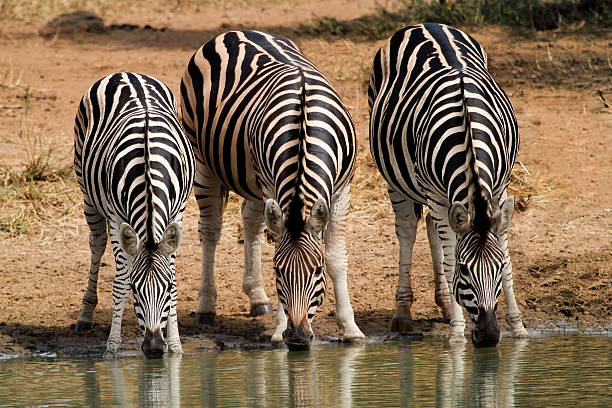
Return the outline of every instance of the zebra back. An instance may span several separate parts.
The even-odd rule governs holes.
[[[419,202],[432,202],[447,207],[456,201],[474,207],[482,195],[490,208],[490,202],[498,200],[507,187],[519,144],[518,130],[512,107],[507,97],[487,71],[487,57],[481,46],[470,36],[454,28],[436,24],[425,24],[404,28],[392,36],[376,54],[368,94],[371,117],[370,125],[372,154],[384,176],[393,188]]]
[[[280,36],[253,31],[231,31],[204,44],[191,58],[181,83],[183,124],[196,150],[196,155],[226,187],[249,199],[275,198],[285,214],[292,214],[291,201],[302,219],[318,198],[323,198],[329,207],[333,193],[350,181],[354,169],[356,138],[352,120],[336,93],[326,79],[311,62],[304,57],[294,43]]]
[[[87,199],[106,218],[117,223],[126,222],[136,231],[141,242],[151,249],[159,243],[166,228],[172,221],[180,221],[193,181],[195,167],[191,145],[185,136],[177,119],[174,96],[166,86],[152,77],[133,73],[116,73],[103,78],[92,85],[81,100],[75,121],[75,169],[80,186]]]

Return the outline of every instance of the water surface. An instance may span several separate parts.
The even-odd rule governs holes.
[[[475,406],[493,407],[518,406],[612,406],[612,336],[594,336],[574,334],[544,336],[523,340],[504,338],[497,348],[475,349],[470,345],[449,348],[444,340],[421,340],[385,343],[377,342],[363,346],[319,345],[306,352],[290,352],[285,349],[250,351],[242,350],[200,353],[156,360],[133,357],[107,361],[103,359],[19,358],[0,360],[0,406],[139,406],[280,407],[297,406],[334,407],[433,406],[452,407]]]

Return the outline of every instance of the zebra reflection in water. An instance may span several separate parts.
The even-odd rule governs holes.
[[[152,406],[175,407],[180,406],[180,377],[182,358],[182,354],[175,354],[161,360],[143,360],[138,364],[126,359],[108,360],[107,365],[111,375],[115,394],[115,402],[117,406]],[[132,377],[135,370],[137,374],[138,381],[137,396],[132,392],[133,388],[126,386],[126,381]],[[101,400],[99,403],[93,405],[101,405]],[[131,375],[124,375],[124,372]]]
[[[471,356],[471,375],[469,375],[470,369],[466,367],[466,359],[467,347],[462,344],[451,345],[439,356],[436,379],[436,406],[441,407],[472,406],[486,407],[507,406],[515,406],[515,393],[514,388],[519,371],[521,357],[528,343],[528,339],[516,339],[506,348],[473,349]]]

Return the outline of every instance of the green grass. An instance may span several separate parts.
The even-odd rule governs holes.
[[[525,29],[538,30],[587,28],[594,31],[609,29],[612,25],[612,3],[608,0],[559,0],[553,1],[531,0],[458,0],[450,2],[441,2],[418,0],[404,2],[400,7],[393,11],[381,9],[374,14],[347,21],[340,21],[334,18],[325,17],[312,25],[302,25],[296,30],[297,34],[304,34],[314,36],[327,35],[345,37],[358,37],[371,40],[384,39],[403,26],[425,22],[434,22],[452,25],[477,25],[485,23],[502,24]]]

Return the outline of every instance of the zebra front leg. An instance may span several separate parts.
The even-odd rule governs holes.
[[[499,237],[500,246],[504,252],[505,256],[505,263],[504,268],[502,271],[502,284],[507,304],[506,322],[511,326],[513,337],[528,337],[529,335],[522,322],[522,316],[514,294],[513,287],[512,265],[508,248],[507,233],[505,232]]]
[[[284,343],[283,334],[287,327],[287,317],[284,311],[282,304],[279,299],[278,303],[276,319],[276,323],[275,330],[271,338],[271,342],[275,344]]]
[[[412,254],[413,246],[415,241],[418,219],[417,209],[422,206],[406,198],[393,190],[389,189],[389,196],[396,216],[395,227],[400,249],[399,260],[399,273],[398,286],[396,292],[396,309],[391,324],[391,332],[410,333],[413,329],[413,322],[410,309],[414,299],[414,295],[411,286],[411,275],[410,277]]]
[[[457,240],[456,234],[450,227],[448,219],[448,208],[429,202],[431,220],[429,222],[436,228],[431,232],[438,232],[435,234],[431,234],[430,239],[436,239],[436,246],[441,246],[443,254],[443,264],[444,273],[449,291],[453,288],[453,280],[455,272],[455,252]],[[450,301],[450,319],[451,333],[449,339],[449,343],[453,344],[466,342],[465,335],[465,320],[462,307],[457,302],[454,293],[449,293]]]
[[[171,294],[171,305],[167,321],[167,342],[168,350],[172,353],[178,354],[182,353],[182,347],[178,328],[177,311],[176,307],[177,303],[177,287],[176,278],[173,279]],[[171,254],[171,267],[174,271],[174,265],[176,254]]]
[[[112,293],[113,301],[113,311],[111,327],[107,343],[107,348],[103,357],[111,358],[116,356],[121,346],[121,333],[122,317],[125,306],[130,290],[130,281],[129,270],[131,265],[131,261],[126,253],[121,248],[119,242],[119,226],[112,223],[110,225],[111,241],[113,245],[113,251],[115,256],[116,272],[113,284],[113,289]]]
[[[256,316],[267,314],[271,314],[273,311],[270,305],[270,301],[264,290],[264,286],[261,268],[261,248],[264,225],[263,215],[264,211],[264,204],[260,201],[253,201],[245,199],[243,201],[241,210],[242,214],[244,234],[244,260],[245,266],[243,278],[243,292],[249,297],[250,303],[250,316]]]
[[[450,292],[445,275],[443,264],[444,256],[442,244],[439,237],[430,213],[426,218],[427,229],[428,237],[432,259],[435,283],[435,303],[441,308],[443,315],[443,320],[446,324],[450,322],[452,312]]]
[[[101,258],[105,250],[107,242],[107,238],[106,219],[98,212],[96,208],[85,200],[84,205],[84,212],[90,231],[89,240],[89,244],[91,252],[91,260],[89,276],[86,292],[83,298],[82,305],[82,309],[77,319],[75,327],[75,333],[77,333],[91,329],[93,324],[93,312],[98,302],[97,291],[98,276]]]
[[[325,250],[325,260],[327,271],[330,275],[333,281],[336,301],[336,320],[342,332],[342,337],[343,341],[348,342],[364,339],[364,335],[354,321],[354,315],[349,296],[347,283],[348,267],[348,257],[346,247],[346,220],[350,197],[350,185],[347,185],[333,197],[330,210],[330,219],[324,234]]]
[[[198,160],[196,179],[194,183],[194,192],[200,211],[198,231],[202,249],[202,273],[200,287],[198,293],[198,306],[196,312],[195,325],[214,324],[216,312],[215,308],[217,295],[214,277],[214,264],[216,248],[220,239],[222,224],[222,215],[228,199],[228,190],[223,187],[218,180],[202,162]]]

